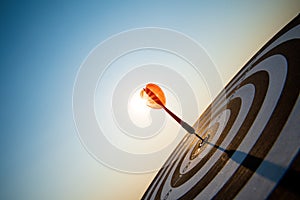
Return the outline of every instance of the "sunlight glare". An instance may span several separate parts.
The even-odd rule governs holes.
[[[150,125],[151,125],[152,121],[150,113],[151,108],[147,106],[147,99],[144,99],[140,97],[140,91],[143,89],[141,88],[139,89],[137,89],[131,97],[128,103],[128,113],[131,120],[135,125],[139,127],[144,128]]]

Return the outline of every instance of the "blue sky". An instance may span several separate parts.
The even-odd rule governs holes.
[[[1,184],[0,191],[0,199],[121,199],[139,199],[156,173],[135,175],[118,172],[104,166],[92,158],[82,146],[76,132],[72,110],[72,94],[74,82],[80,66],[91,50],[101,42],[113,35],[133,28],[156,27],[172,29],[185,34],[197,41],[207,52],[216,65],[222,77],[224,84],[228,82],[241,67],[277,32],[293,18],[297,15],[300,9],[300,2],[291,0],[283,1],[241,1],[237,2],[213,1],[29,1],[1,1],[0,6],[0,89],[1,93],[0,116],[0,152],[1,156],[0,175]]]

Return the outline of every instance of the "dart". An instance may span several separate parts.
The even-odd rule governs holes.
[[[177,122],[181,125],[181,127],[185,129],[188,133],[193,134],[197,137],[202,141],[202,143],[206,140],[204,139],[196,133],[194,128],[180,118],[176,115],[170,110],[165,106],[166,102],[166,99],[164,93],[161,88],[157,85],[152,83],[150,83],[146,85],[146,88],[143,88],[143,89],[140,94],[140,96],[144,99],[146,99],[147,106],[148,106],[154,109],[163,109]]]

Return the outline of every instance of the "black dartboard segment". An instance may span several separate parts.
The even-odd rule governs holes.
[[[299,96],[300,82],[300,15],[298,15],[266,44],[240,71],[216,98],[195,123],[194,127],[198,134],[204,137],[209,136],[208,142],[202,145],[196,137],[187,133],[156,176],[141,199],[239,199],[276,199],[281,198],[300,199],[300,189],[297,183],[300,177],[300,155],[299,151],[300,143],[300,100]]]

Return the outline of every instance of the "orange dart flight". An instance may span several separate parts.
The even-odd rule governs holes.
[[[148,106],[155,109],[160,109],[164,107],[166,103],[166,99],[164,93],[161,88],[157,85],[152,83],[150,83],[146,85],[146,88],[141,91],[140,95],[143,99],[147,99],[147,106]],[[149,91],[153,92],[150,95],[149,93],[148,95]]]

